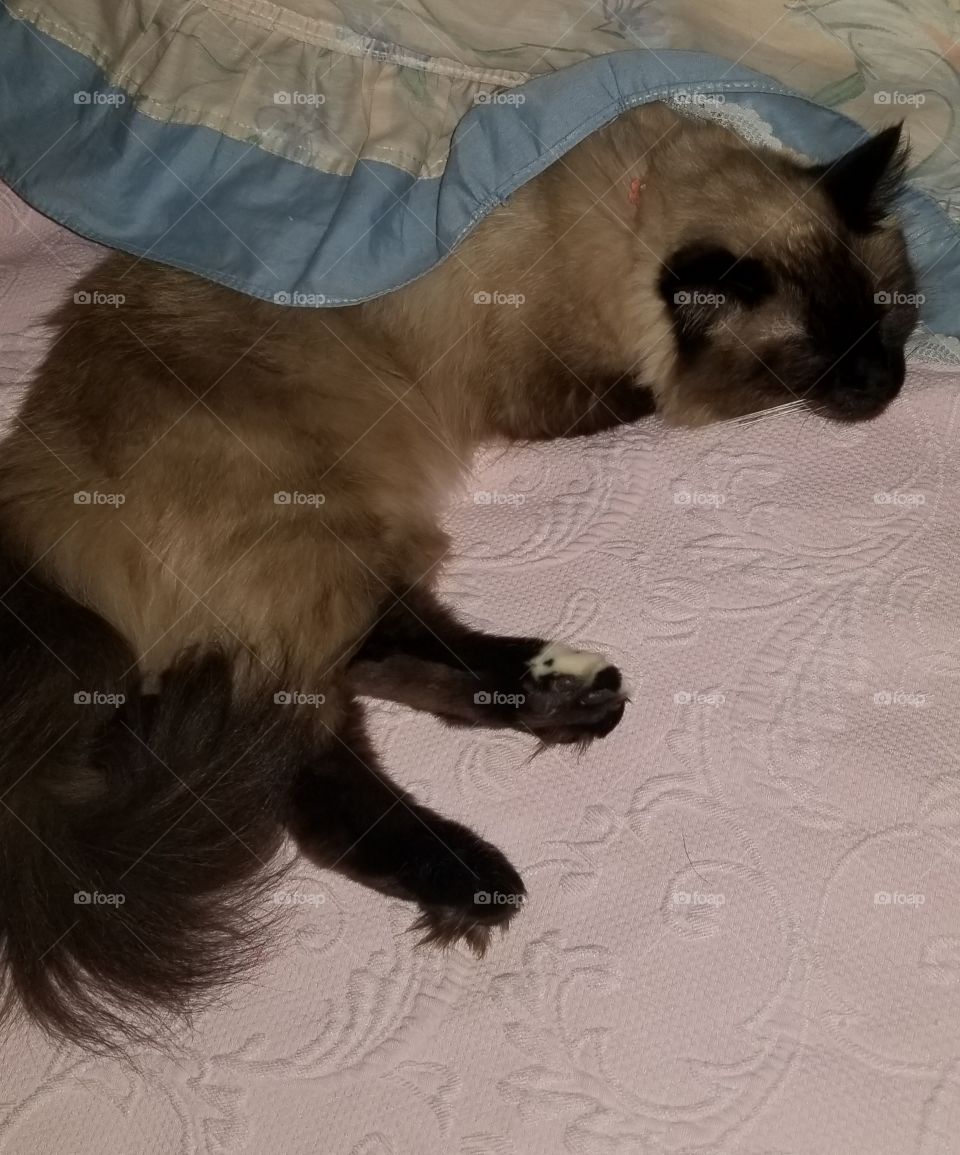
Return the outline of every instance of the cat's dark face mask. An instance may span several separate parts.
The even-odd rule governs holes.
[[[676,356],[668,386],[673,419],[695,423],[738,416],[797,400],[832,419],[855,422],[876,417],[898,394],[905,378],[905,342],[918,321],[920,297],[899,224],[891,214],[906,158],[899,146],[900,125],[876,135],[832,165],[794,167],[794,203],[804,202],[802,227],[773,236],[762,236],[739,252],[712,237],[685,243],[666,258],[658,286],[672,325]]]

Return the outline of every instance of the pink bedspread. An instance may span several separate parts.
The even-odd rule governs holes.
[[[636,693],[620,729],[581,757],[561,748],[531,759],[531,743],[520,735],[456,732],[397,708],[375,708],[376,739],[393,774],[427,801],[495,839],[524,872],[529,906],[485,960],[413,950],[410,912],[336,876],[298,869],[289,929],[270,968],[198,1020],[176,1056],[142,1053],[140,1071],[51,1046],[28,1028],[5,1036],[0,1061],[0,1151],[11,1153],[245,1152],[338,1155],[529,1155],[702,1152],[712,1155],[930,1155],[960,1151],[960,610],[959,372],[916,368],[901,400],[875,425],[841,430],[798,415],[692,433],[668,432],[655,423],[598,439],[488,455],[449,518],[459,552],[444,581],[449,595],[469,617],[492,628],[539,633],[607,651],[627,672]],[[49,339],[40,318],[96,252],[0,192],[0,375],[10,402]]]

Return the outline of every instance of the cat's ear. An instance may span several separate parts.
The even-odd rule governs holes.
[[[676,329],[681,338],[694,339],[705,334],[721,317],[725,309],[734,305],[749,306],[755,305],[773,290],[773,278],[762,261],[751,257],[738,259],[734,253],[722,246],[710,243],[692,243],[675,250],[665,261],[659,280],[660,294],[673,318]]]
[[[812,172],[818,183],[822,185],[842,220],[855,232],[868,232],[875,228],[891,210],[894,199],[904,180],[908,157],[908,145],[902,141],[903,122],[872,135],[838,160],[830,164],[814,166]]]

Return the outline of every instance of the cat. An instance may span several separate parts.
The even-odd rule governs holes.
[[[512,728],[544,743],[586,743],[611,733],[628,705],[622,674],[604,658],[552,639],[490,636],[463,623],[439,601],[433,585],[448,544],[439,519],[481,442],[583,436],[656,414],[674,425],[700,425],[800,400],[832,421],[868,420],[882,411],[904,383],[904,343],[916,322],[915,281],[895,207],[907,157],[898,126],[881,131],[830,165],[748,145],[725,127],[651,104],[628,112],[578,145],[490,214],[443,264],[401,290],[353,307],[302,311],[251,298],[188,273],[117,253],[106,258],[55,317],[57,336],[0,451],[0,925],[6,1012],[25,1012],[51,1033],[97,1049],[158,1037],[176,1014],[253,963],[265,937],[265,896],[285,834],[314,862],[416,906],[423,940],[483,949],[523,906],[524,882],[504,853],[462,825],[429,810],[387,776],[367,738],[361,696],[395,701],[463,726]]]

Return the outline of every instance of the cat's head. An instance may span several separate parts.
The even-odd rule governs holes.
[[[832,164],[809,165],[775,152],[712,136],[705,137],[706,155],[672,158],[680,179],[671,192],[674,200],[661,208],[663,237],[657,289],[668,327],[655,387],[659,407],[670,420],[693,425],[732,417],[800,399],[826,416],[846,422],[876,417],[899,392],[905,375],[904,345],[918,318],[916,279],[910,264],[901,227],[892,212],[906,164],[900,125],[880,131]]]

